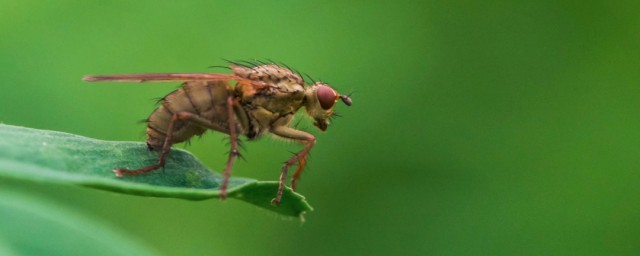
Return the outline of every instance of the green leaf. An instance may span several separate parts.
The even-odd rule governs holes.
[[[41,182],[54,182],[78,185],[123,193],[143,196],[170,197],[197,200],[219,197],[222,176],[208,169],[187,151],[173,148],[169,155],[164,171],[158,170],[146,174],[119,178],[114,175],[112,171],[115,167],[125,167],[136,168],[155,163],[158,158],[158,153],[148,151],[146,145],[140,142],[118,142],[98,140],[61,132],[41,130],[0,124],[0,176],[5,176]],[[270,181],[259,181],[251,179],[232,177],[229,182],[228,197],[238,199],[287,216],[301,217],[306,212],[312,209],[303,196],[286,187],[280,206],[275,207],[270,202],[278,189],[278,182]]]
[[[23,195],[0,188],[0,240],[0,255],[158,255],[159,253],[143,245],[133,237],[127,235],[118,230],[67,209],[61,209],[61,206]]]

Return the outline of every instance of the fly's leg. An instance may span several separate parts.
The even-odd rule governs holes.
[[[120,168],[114,169],[114,172],[117,177],[121,177],[127,175],[136,175],[141,174],[155,170],[164,166],[165,165],[166,157],[170,151],[173,134],[175,123],[179,120],[188,121],[200,126],[210,129],[225,133],[229,132],[227,127],[223,127],[197,115],[192,113],[186,112],[180,112],[173,115],[166,132],[167,136],[165,138],[158,163],[156,164],[139,169],[133,170],[129,170],[124,168]]]
[[[235,123],[235,117],[233,105],[234,105],[233,99],[232,95],[227,98],[227,103],[229,131],[231,148],[229,154],[228,160],[223,174],[223,182],[221,186],[221,190],[220,197],[223,201],[227,195],[226,190],[228,186],[228,182],[230,177],[233,164],[236,158],[240,155],[238,149],[238,136]]]
[[[306,165],[307,154],[303,157],[300,160],[297,167],[296,171],[292,177],[291,186],[292,190],[295,191],[296,191],[296,183],[299,178],[300,180],[300,177],[304,168]]]
[[[223,182],[220,187],[220,199],[225,200],[227,195],[226,192],[234,161],[239,156],[238,143],[238,133],[235,121],[235,117],[233,96],[228,96],[227,101],[228,121],[229,127],[224,127],[192,113],[186,112],[182,112],[178,114],[181,119],[187,120],[197,125],[214,130],[224,133],[228,133],[230,135],[231,147],[227,163],[223,175]]]
[[[166,157],[171,147],[171,141],[175,124],[179,119],[179,114],[174,114],[171,120],[167,129],[167,135],[165,138],[158,163],[153,165],[148,166],[143,168],[134,170],[130,170],[123,168],[117,168],[113,170],[113,171],[117,177],[122,177],[126,175],[136,175],[141,174],[155,170],[165,165]]]
[[[296,140],[304,144],[304,148],[284,163],[279,182],[279,186],[276,197],[272,200],[272,204],[279,205],[283,194],[288,168],[298,162],[300,163],[292,179],[292,188],[295,188],[296,180],[299,178],[306,163],[306,159],[311,149],[315,144],[316,140],[314,136],[308,133],[285,126],[277,126],[272,129],[272,133],[282,137]]]

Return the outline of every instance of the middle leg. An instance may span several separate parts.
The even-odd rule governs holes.
[[[230,177],[233,164],[235,160],[240,154],[238,148],[238,135],[235,122],[235,118],[233,97],[229,96],[227,99],[228,120],[229,128],[230,142],[231,146],[228,159],[223,174],[223,182],[221,188],[220,199],[226,199],[227,193],[228,182]]]

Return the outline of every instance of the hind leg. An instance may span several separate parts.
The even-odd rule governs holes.
[[[225,133],[228,133],[228,128],[220,126],[192,113],[186,112],[181,112],[173,115],[168,127],[161,151],[161,155],[160,156],[157,164],[152,165],[139,169],[131,170],[124,168],[117,168],[113,170],[113,171],[117,177],[121,177],[129,175],[137,175],[149,172],[160,168],[165,166],[166,161],[166,157],[170,151],[172,143],[171,143],[174,131],[175,123],[180,120],[190,122],[203,127]]]
[[[166,134],[161,153],[159,160],[157,164],[152,165],[142,168],[133,170],[129,170],[124,168],[117,168],[113,170],[113,171],[117,177],[122,177],[128,175],[137,175],[149,172],[157,169],[165,165],[166,157],[167,156],[171,146],[171,141],[175,124],[179,119],[179,114],[174,114],[169,124]]]

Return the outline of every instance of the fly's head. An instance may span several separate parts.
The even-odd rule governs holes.
[[[350,98],[346,95],[341,95],[327,84],[322,82],[317,82],[308,88],[305,94],[305,107],[308,114],[315,120],[314,125],[324,132],[330,123],[329,119],[334,113],[333,109],[335,104],[340,99],[345,105],[350,106],[352,102]]]

